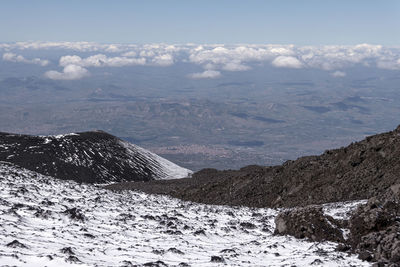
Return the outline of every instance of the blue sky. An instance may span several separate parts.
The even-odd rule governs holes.
[[[89,0],[83,1],[70,0],[66,1],[50,0],[35,1],[9,0],[2,0],[0,11],[0,42],[31,41],[86,41],[106,43],[223,43],[227,44],[238,43],[270,43],[303,45],[372,43],[370,44],[400,45],[400,1],[390,1],[349,0],[301,1],[297,0],[263,1],[251,0],[247,1],[225,0],[180,1],[176,0],[116,1]]]

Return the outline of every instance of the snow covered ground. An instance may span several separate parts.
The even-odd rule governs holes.
[[[129,266],[217,266],[221,265],[236,266],[366,266],[370,264],[359,260],[356,256],[334,251],[335,243],[318,243],[305,241],[285,236],[274,236],[274,219],[279,211],[270,209],[259,209],[206,205],[186,202],[164,196],[158,196],[129,191],[123,192],[108,191],[92,185],[84,185],[69,181],[64,181],[45,176],[0,161],[0,266],[8,266]],[[325,210],[331,214],[343,214],[355,205],[328,205]]]
[[[131,160],[131,164],[135,164],[138,159],[138,155],[140,155],[139,160],[141,156],[147,162],[147,166],[153,166],[152,171],[157,179],[176,179],[190,177],[193,172],[185,168],[179,166],[161,157],[156,154],[149,151],[143,148],[128,142],[124,141],[118,142],[126,149],[128,154],[136,160]]]

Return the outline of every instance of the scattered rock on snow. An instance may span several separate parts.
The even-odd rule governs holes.
[[[85,219],[85,218],[81,210],[77,208],[72,208],[70,209],[66,209],[64,212],[64,214],[70,215],[68,216],[72,219],[73,219],[81,221],[84,221]]]
[[[60,250],[60,251],[65,254],[74,255],[75,255],[75,254],[72,249],[71,247],[65,247]]]
[[[156,254],[157,255],[163,255],[165,252],[165,250],[161,249],[157,250],[159,249],[153,249],[152,253]]]
[[[248,222],[243,222],[239,224],[241,225],[240,226],[246,229],[255,229],[256,227],[257,226],[252,223]]]
[[[143,266],[150,267],[165,267],[169,266],[162,261],[157,261],[155,262],[150,262],[143,264]]]
[[[26,248],[24,249],[28,248],[28,247],[17,240],[13,240],[13,241],[9,243],[6,245],[7,247],[16,248]]]
[[[81,262],[76,256],[70,255],[66,260],[67,262],[74,263],[81,263]]]
[[[196,236],[201,235],[206,235],[205,231],[203,230],[205,229],[200,229],[196,231],[192,234]]]
[[[177,254],[183,255],[184,253],[178,249],[174,248],[169,248],[168,251],[169,252]]]
[[[224,258],[220,256],[211,256],[211,258],[210,262],[221,263],[225,262]]]

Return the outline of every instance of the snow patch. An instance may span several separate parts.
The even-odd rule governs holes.
[[[125,141],[118,142],[128,151],[128,153],[134,157],[139,153],[145,157],[149,161],[155,163],[155,166],[159,165],[159,168],[154,168],[153,166],[153,171],[158,174],[158,179],[171,179],[186,178],[191,176],[193,172],[185,168],[179,166],[143,148]]]

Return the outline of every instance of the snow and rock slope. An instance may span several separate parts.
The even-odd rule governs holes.
[[[191,171],[181,167],[155,154],[140,147],[121,140],[116,137],[101,131],[93,131],[74,134],[51,136],[34,136],[4,133],[0,133],[0,160],[14,163],[22,167],[47,175],[62,179],[73,179],[78,182],[99,183],[106,183],[126,181],[143,181],[182,178],[190,176]]]
[[[310,242],[286,236],[273,236],[275,218],[279,210],[207,205],[181,201],[165,196],[159,196],[131,191],[116,192],[103,189],[95,185],[77,183],[73,181],[55,179],[16,166],[10,163],[0,162],[0,261],[2,266],[136,266],[283,266],[366,266],[370,264],[359,260],[356,256],[334,251],[336,244],[329,242]],[[340,205],[327,206],[326,212],[339,217],[346,213],[346,209],[354,208],[354,204]]]

